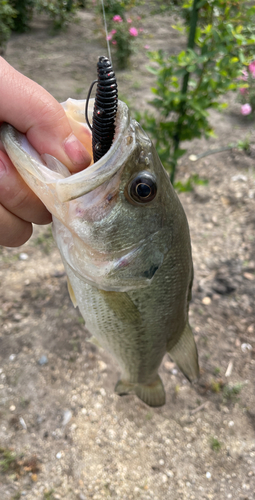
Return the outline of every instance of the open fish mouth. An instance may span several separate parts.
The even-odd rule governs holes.
[[[118,109],[116,117],[116,130],[112,146],[106,154],[99,160],[81,172],[71,175],[67,168],[55,158],[50,155],[46,155],[40,156],[27,140],[25,136],[19,132],[9,124],[3,124],[1,130],[1,138],[5,148],[9,156],[22,176],[24,177],[24,169],[29,174],[33,176],[33,181],[29,180],[29,175],[27,175],[25,181],[29,184],[32,189],[36,181],[42,182],[49,186],[53,186],[57,195],[59,202],[67,202],[78,198],[87,193],[92,191],[113,177],[119,170],[135,147],[135,130],[133,125],[130,121],[129,110],[125,103],[119,101]],[[63,105],[72,127],[77,136],[85,131],[91,136],[87,126],[84,121],[84,116],[85,100],[80,100],[68,99]],[[91,119],[93,113],[94,99],[90,99],[88,113]],[[47,200],[43,200],[47,207]]]

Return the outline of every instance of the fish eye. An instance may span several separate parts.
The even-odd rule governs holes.
[[[128,194],[131,199],[136,202],[142,204],[150,202],[155,198],[157,191],[157,186],[156,181],[154,177],[151,173],[145,171],[140,173],[131,181],[128,187]]]

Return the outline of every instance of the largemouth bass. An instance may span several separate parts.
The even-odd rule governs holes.
[[[98,161],[81,172],[71,175],[66,167],[50,155],[40,157],[24,136],[7,123],[2,126],[1,139],[9,156],[22,177],[53,215],[53,233],[63,261],[68,279],[68,287],[74,306],[78,306],[88,329],[98,343],[116,359],[121,369],[121,377],[114,390],[120,395],[134,393],[149,406],[162,406],[165,402],[165,391],[157,371],[166,352],[190,381],[196,380],[199,372],[197,350],[188,319],[188,311],[192,285],[193,271],[188,223],[181,204],[150,140],[137,122],[130,118],[127,106],[119,100],[114,141],[108,152]],[[63,105],[74,133],[89,150],[91,149],[91,133],[85,122],[84,115],[85,102],[68,99]],[[93,99],[90,99],[88,112],[91,119],[93,111]]]

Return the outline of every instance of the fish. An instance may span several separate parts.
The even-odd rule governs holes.
[[[166,400],[165,389],[158,373],[163,357],[167,352],[189,381],[195,381],[199,375],[198,353],[188,317],[193,277],[193,269],[190,236],[186,214],[151,141],[138,122],[131,118],[127,105],[119,100],[112,146],[104,156],[81,172],[71,175],[66,166],[50,155],[40,156],[31,145],[25,136],[8,124],[2,124],[0,135],[7,153],[23,179],[45,205],[53,216],[52,231],[66,271],[69,293],[74,306],[78,306],[93,340],[108,352],[116,360],[121,372],[114,391],[119,395],[134,394],[150,407],[164,406]],[[68,99],[63,106],[74,133],[91,153],[91,134],[84,117],[85,100]],[[89,99],[88,114],[91,120],[95,100]]]

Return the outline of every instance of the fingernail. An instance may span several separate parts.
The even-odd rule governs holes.
[[[65,152],[74,165],[78,165],[79,166],[84,165],[86,168],[90,163],[91,159],[90,155],[86,149],[83,145],[76,137],[73,133],[71,133],[64,142],[63,145]]]
[[[0,178],[2,177],[6,174],[7,170],[5,163],[1,160],[3,159],[0,159]]]

